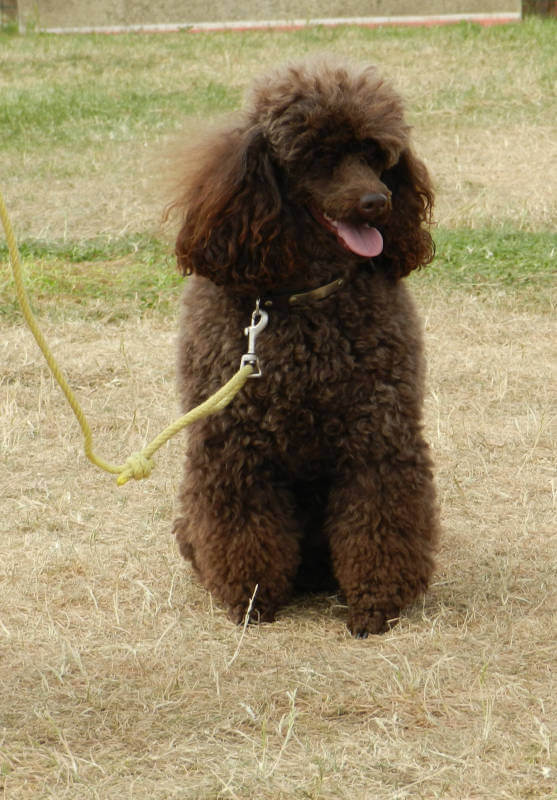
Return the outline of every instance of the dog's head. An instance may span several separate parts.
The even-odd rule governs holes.
[[[179,263],[184,272],[194,271],[241,292],[263,291],[291,281],[299,265],[311,257],[313,238],[327,236],[336,259],[344,257],[351,262],[371,258],[395,280],[432,260],[433,244],[427,229],[433,198],[428,172],[409,147],[409,131],[399,97],[381,80],[374,68],[354,68],[322,61],[291,66],[256,83],[240,123],[223,130],[206,142],[179,204],[186,212],[176,248]]]

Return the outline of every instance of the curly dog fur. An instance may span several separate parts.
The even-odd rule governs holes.
[[[438,524],[430,454],[421,431],[424,373],[421,327],[402,278],[432,260],[433,244],[428,229],[433,198],[428,172],[412,151],[400,99],[372,68],[322,60],[287,66],[257,81],[244,111],[192,150],[178,169],[185,173],[174,206],[182,216],[176,247],[179,268],[188,276],[183,297],[179,351],[179,387],[184,410],[201,402],[236,371],[247,343],[243,334],[258,297],[269,311],[269,325],[256,341],[264,376],[250,380],[228,409],[198,424],[189,432],[180,497],[181,513],[174,528],[182,555],[191,561],[200,581],[225,605],[233,621],[242,621],[257,584],[251,617],[268,622],[296,590],[339,589],[347,601],[349,631],[360,637],[384,631],[427,587],[433,571]],[[325,296],[303,295],[323,286]]]

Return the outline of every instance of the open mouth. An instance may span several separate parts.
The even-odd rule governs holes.
[[[324,222],[329,229],[335,233],[338,238],[346,248],[357,255],[370,258],[380,255],[383,250],[383,238],[378,229],[365,222],[357,224],[351,223],[345,220],[335,220],[323,212],[322,217]]]

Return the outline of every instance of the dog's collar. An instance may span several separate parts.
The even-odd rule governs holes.
[[[311,290],[291,292],[290,290],[278,293],[264,295],[261,299],[261,308],[276,309],[281,311],[285,311],[303,304],[307,302],[323,300],[336,292],[346,284],[347,278],[337,278],[335,280]]]

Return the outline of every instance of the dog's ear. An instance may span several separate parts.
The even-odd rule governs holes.
[[[280,222],[283,205],[277,169],[273,163],[265,137],[256,127],[224,130],[215,135],[190,155],[197,163],[185,181],[185,190],[179,202],[175,204],[183,209],[183,223],[176,242],[176,253],[179,267],[184,274],[195,272],[208,278],[218,285],[233,287],[237,291],[251,292],[272,282],[272,275],[280,272],[279,256]]]
[[[407,275],[413,270],[431,262],[435,251],[434,244],[428,229],[431,222],[431,216],[434,199],[431,181],[425,165],[414,155],[410,149],[405,149],[395,165],[382,174],[382,180],[392,192],[392,212],[383,232],[385,242],[382,263],[389,275],[397,280]]]

